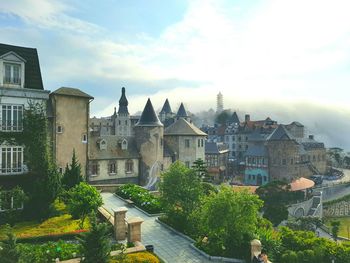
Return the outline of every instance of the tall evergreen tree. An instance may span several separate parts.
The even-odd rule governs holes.
[[[196,173],[198,177],[201,181],[205,181],[206,182],[211,181],[211,179],[208,173],[207,167],[205,163],[202,159],[199,158],[193,162],[192,168]]]
[[[109,226],[105,223],[97,223],[95,212],[90,215],[91,229],[89,232],[82,234],[82,237],[78,239],[78,240],[82,247],[82,253],[84,257],[81,262],[89,263],[93,263],[97,262],[102,263],[108,263],[109,255],[111,250],[111,246]]]
[[[68,190],[75,186],[84,181],[82,176],[81,173],[81,166],[77,159],[74,148],[73,150],[72,161],[69,168],[67,164],[65,172],[62,178],[62,185],[66,191],[67,190]]]

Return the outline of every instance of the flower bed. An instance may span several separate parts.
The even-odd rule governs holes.
[[[142,262],[155,263],[159,263],[161,262],[157,256],[156,255],[149,252],[136,252],[138,253],[127,254],[125,259],[121,260],[114,259],[110,260],[110,263],[117,263],[121,262],[126,263],[135,263]]]
[[[118,188],[117,192],[115,193],[125,199],[129,199],[133,201],[135,205],[144,210],[148,213],[153,214],[161,213],[162,212],[160,204],[158,197],[153,196],[149,191],[145,189],[140,186],[133,184],[127,184]]]
[[[31,263],[42,262],[53,262],[57,257],[61,260],[65,260],[73,258],[79,256],[80,245],[75,243],[70,243],[62,241],[56,242],[49,242],[41,244],[18,244],[18,249],[20,252],[23,262]]]

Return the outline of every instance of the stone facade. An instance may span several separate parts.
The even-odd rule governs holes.
[[[142,185],[149,187],[158,181],[161,171],[167,169],[174,161],[179,160],[190,167],[196,159],[201,158],[203,161],[205,157],[204,150],[204,142],[206,135],[191,123],[182,103],[177,114],[172,114],[168,99],[165,103],[160,114],[161,118],[163,122],[160,121],[153,108],[152,102],[148,99],[141,116],[131,116],[128,111],[128,101],[125,94],[125,88],[123,88],[121,97],[119,101],[119,109],[115,111],[110,117],[100,118],[90,118],[89,163],[88,178],[91,183],[116,183],[137,182]],[[122,168],[128,160],[134,163],[133,174],[127,174]],[[114,174],[110,174],[108,169],[112,161],[117,164],[118,173]],[[123,142],[126,142],[127,148],[123,148]],[[107,148],[101,147],[103,141]]]
[[[63,172],[67,164],[71,163],[73,150],[75,150],[76,155],[82,168],[82,176],[86,175],[88,148],[88,132],[89,110],[89,106],[90,102],[93,98],[89,95],[84,93],[77,89],[69,88],[60,88],[50,94],[50,99],[52,114],[51,123],[52,121],[51,129],[53,144],[53,156],[60,171]]]

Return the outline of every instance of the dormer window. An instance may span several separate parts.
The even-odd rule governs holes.
[[[4,84],[8,84],[21,85],[21,66],[20,64],[16,64],[4,63]]]
[[[2,76],[0,79],[0,85],[6,86],[9,87],[24,87],[24,73],[26,60],[14,52],[8,52],[0,57],[0,67]]]
[[[123,149],[121,150],[127,150],[128,144],[126,139],[125,138],[122,142],[121,148]]]
[[[100,150],[106,150],[107,148],[107,142],[103,139],[99,142]]]

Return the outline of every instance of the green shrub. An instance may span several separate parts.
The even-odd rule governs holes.
[[[159,200],[159,198],[153,195],[147,190],[143,188],[140,186],[133,184],[126,184],[120,187],[117,189],[116,194],[123,198],[132,200],[135,204],[137,206],[142,209],[151,214],[154,214],[162,212],[161,207]]]

